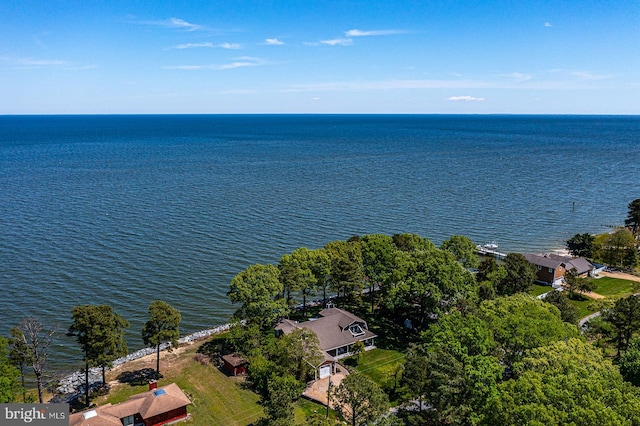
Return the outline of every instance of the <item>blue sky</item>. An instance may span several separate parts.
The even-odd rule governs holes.
[[[316,1],[308,0],[254,1],[57,1],[3,0],[0,4],[0,114],[225,113],[512,113],[555,114],[640,114],[640,0],[594,1]]]

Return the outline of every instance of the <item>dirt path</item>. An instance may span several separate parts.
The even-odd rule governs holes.
[[[593,292],[578,292],[582,295],[588,297],[592,299],[604,299],[607,297],[600,294]]]
[[[633,281],[640,282],[640,277],[633,275],[621,272],[600,272],[599,275],[605,276],[607,277],[623,279]]]

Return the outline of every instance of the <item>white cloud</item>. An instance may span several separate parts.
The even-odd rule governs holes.
[[[242,46],[239,44],[234,43],[230,43],[214,44],[210,42],[206,42],[202,43],[187,43],[174,46],[169,49],[180,49],[203,48],[213,48],[236,49],[240,49]]]
[[[505,76],[517,82],[523,82],[528,81],[532,79],[532,76],[529,74],[514,72],[515,73],[506,74]]]
[[[264,43],[264,44],[269,45],[282,45],[285,43],[276,38],[267,38]]]
[[[553,27],[553,25],[551,23],[547,22],[545,22],[544,26],[547,27]]]
[[[240,49],[242,46],[240,44],[234,43],[223,43],[219,45],[216,47],[233,50]]]
[[[468,96],[453,96],[445,99],[446,100],[456,102],[461,102],[459,101],[466,102],[479,101],[483,101],[486,99],[484,98]]]
[[[194,31],[203,28],[199,25],[193,24],[178,18],[169,18],[167,21],[168,26],[175,28],[184,28],[190,31]]]
[[[0,63],[4,63],[21,68],[54,68],[68,70],[78,70],[93,69],[97,68],[97,65],[78,65],[67,61],[54,59],[39,59],[15,57],[0,56]]]
[[[204,29],[204,27],[200,25],[191,23],[179,18],[174,17],[164,20],[150,21],[130,20],[131,17],[128,17],[127,21],[136,24],[162,27],[169,28],[184,29],[188,31],[194,31]]]
[[[233,62],[222,64],[198,65],[188,65],[168,66],[162,67],[163,69],[176,70],[226,70],[245,67],[251,67],[267,65],[267,62],[259,58],[249,57],[241,57],[235,58]]]
[[[209,42],[204,42],[206,43],[189,43],[181,44],[171,47],[171,49],[181,49],[200,48],[212,48],[216,46],[214,44]]]
[[[391,35],[404,33],[404,31],[398,30],[366,30],[353,29],[345,32],[345,37],[355,37],[374,36]]]
[[[353,41],[350,39],[332,39],[328,40],[322,40],[318,43],[333,46],[338,46],[336,45],[343,46],[348,46],[352,45]]]
[[[609,75],[593,73],[588,71],[572,71],[568,73],[570,74],[569,75],[579,78],[583,80],[603,80],[611,78],[611,76]]]

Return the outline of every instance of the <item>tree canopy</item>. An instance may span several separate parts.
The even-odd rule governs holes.
[[[8,341],[4,337],[0,336],[0,403],[10,403],[15,402],[17,397],[21,392],[21,387],[19,381],[20,372],[13,364],[10,359],[9,354]]]
[[[160,355],[160,346],[164,343],[169,343],[174,347],[178,345],[178,340],[180,336],[179,327],[181,316],[180,312],[167,303],[161,300],[156,300],[149,305],[148,310],[150,318],[144,325],[142,331],[142,339],[145,344],[155,346],[156,350],[156,375],[160,376],[160,367],[159,363]]]
[[[504,260],[504,266],[506,274],[497,284],[497,291],[499,295],[510,295],[521,292],[525,292],[529,290],[535,281],[536,277],[536,267],[527,260],[522,254],[516,253],[508,253]]]
[[[104,382],[104,368],[117,358],[127,353],[126,344],[124,337],[124,329],[129,328],[129,323],[112,309],[109,305],[86,305],[74,307],[72,311],[73,323],[69,328],[69,334],[75,336],[83,351],[83,356],[85,364],[85,404],[89,406],[89,395],[88,372],[89,367],[99,366],[103,368],[103,384]]]
[[[627,217],[625,220],[625,225],[636,235],[640,230],[640,198],[638,198],[629,203],[628,208],[628,212]]]
[[[603,357],[598,349],[579,339],[570,339],[552,342],[547,346],[529,350],[523,359],[514,366],[517,378],[500,383],[494,396],[490,398],[484,411],[485,416],[483,422],[487,425],[621,425],[634,425],[640,423],[640,393],[628,383],[624,383],[617,368],[608,360]]]
[[[477,256],[476,246],[468,237],[459,235],[454,235],[442,243],[440,247],[442,249],[453,253],[457,260],[466,268],[476,268],[479,263],[478,254]]]
[[[480,317],[485,320],[492,331],[496,342],[504,354],[502,360],[507,366],[511,366],[521,358],[526,350],[542,346],[554,341],[579,336],[579,332],[576,326],[563,322],[560,317],[560,311],[553,305],[545,303],[526,294],[521,293],[508,297],[503,297],[485,301],[481,303],[479,310]]]
[[[580,257],[584,257],[591,258],[593,255],[593,245],[595,237],[589,233],[585,233],[581,234],[576,234],[568,240],[567,240],[566,244],[567,248],[572,255]]]
[[[234,314],[234,318],[259,325],[262,329],[268,329],[272,327],[277,319],[285,316],[289,310],[286,299],[281,296],[284,288],[280,280],[280,273],[276,266],[268,264],[256,264],[250,266],[232,278],[228,295],[232,302],[242,304]]]
[[[337,388],[333,392],[331,398],[337,402],[337,409],[346,420],[353,426],[365,425],[385,412],[388,407],[388,399],[385,393],[368,377],[359,373],[352,373],[345,377]]]

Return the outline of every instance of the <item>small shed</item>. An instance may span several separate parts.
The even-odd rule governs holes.
[[[226,373],[230,376],[235,376],[242,375],[246,374],[246,368],[247,362],[239,353],[233,353],[222,356],[222,358],[224,363],[223,367]]]

